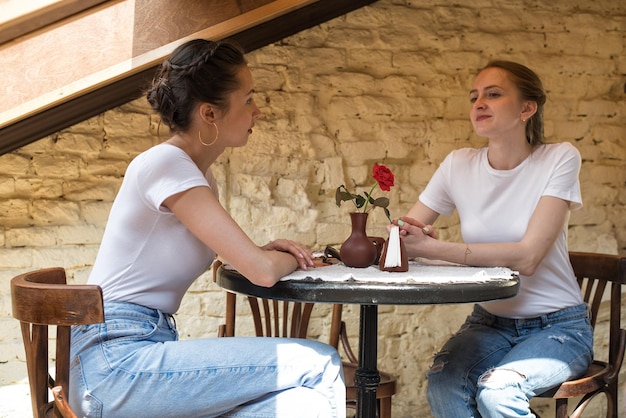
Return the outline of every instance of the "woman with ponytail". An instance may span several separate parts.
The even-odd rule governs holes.
[[[568,142],[546,144],[543,140],[543,112],[546,96],[540,78],[529,68],[516,62],[497,60],[489,63],[477,74],[469,93],[470,120],[476,134],[487,139],[485,147],[454,150],[446,157],[406,217],[400,219],[402,237],[409,255],[477,266],[504,266],[520,272],[520,290],[514,298],[477,303],[464,323],[435,356],[428,375],[428,398],[433,416],[442,418],[459,417],[534,417],[529,405],[530,399],[571,378],[576,378],[586,371],[593,358],[593,337],[585,303],[568,257],[567,229],[570,212],[582,206],[579,178],[581,158],[576,148]],[[449,215],[455,210],[459,213],[463,243],[438,240],[432,225],[440,214]]]

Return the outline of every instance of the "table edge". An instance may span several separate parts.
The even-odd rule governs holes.
[[[216,273],[216,282],[221,288],[236,293],[268,299],[301,302],[372,305],[402,305],[427,304],[468,303],[510,298],[516,295],[519,289],[519,276],[513,274],[510,278],[492,279],[482,282],[417,283],[404,283],[362,282],[358,281],[342,282],[324,281],[320,279],[281,281],[269,288],[255,285],[238,272],[220,266]]]

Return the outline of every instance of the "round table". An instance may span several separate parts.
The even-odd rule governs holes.
[[[311,277],[305,279],[280,281],[270,288],[255,285],[238,272],[225,266],[220,266],[217,271],[216,282],[222,288],[233,292],[261,298],[299,302],[305,302],[360,305],[359,351],[359,364],[355,376],[355,384],[357,388],[357,417],[376,417],[376,390],[380,378],[377,368],[377,329],[378,325],[377,310],[378,304],[399,305],[460,303],[476,302],[508,298],[516,295],[519,288],[519,276],[514,272],[508,277],[490,278],[485,276],[454,282],[441,283],[417,282],[384,282],[348,280],[340,281],[329,281],[324,279],[328,271],[326,267],[311,269],[308,273]]]

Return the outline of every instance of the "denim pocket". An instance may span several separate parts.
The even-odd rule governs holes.
[[[577,338],[580,343],[586,346],[591,350],[593,350],[593,329],[588,318],[582,319],[574,319],[561,322],[554,324],[553,327],[561,330],[567,334],[572,338]]]
[[[158,330],[157,323],[150,320],[134,320],[113,318],[107,320],[103,330],[102,352],[110,368],[114,369],[144,346],[154,344],[149,340]]]
[[[552,325],[555,327],[578,331],[588,333],[590,337],[594,334],[590,324],[586,319],[585,321],[578,319],[580,320],[574,320],[560,323]]]
[[[156,322],[151,320],[141,320],[119,319],[114,318],[112,319],[107,319],[103,332],[106,334],[103,336],[104,346],[130,343],[137,341],[143,341],[149,339],[157,332],[158,326]]]
[[[90,324],[88,325],[77,325],[72,327],[71,336],[71,343],[73,348],[81,347],[89,344],[95,341],[99,341],[99,337],[101,333],[101,328],[104,327],[104,324]]]

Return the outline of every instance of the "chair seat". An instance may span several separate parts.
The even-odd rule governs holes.
[[[346,386],[346,398],[349,403],[356,402],[357,396],[357,390],[354,382],[354,378],[358,365],[353,363],[343,362],[344,375]],[[377,399],[384,398],[390,398],[396,391],[396,379],[392,376],[384,372],[380,372],[380,382],[376,392]]]
[[[539,397],[564,398],[571,398],[585,395],[605,387],[606,383],[604,378],[611,373],[613,369],[611,365],[602,361],[594,361],[584,375],[574,380],[567,381],[559,386],[541,394]]]

